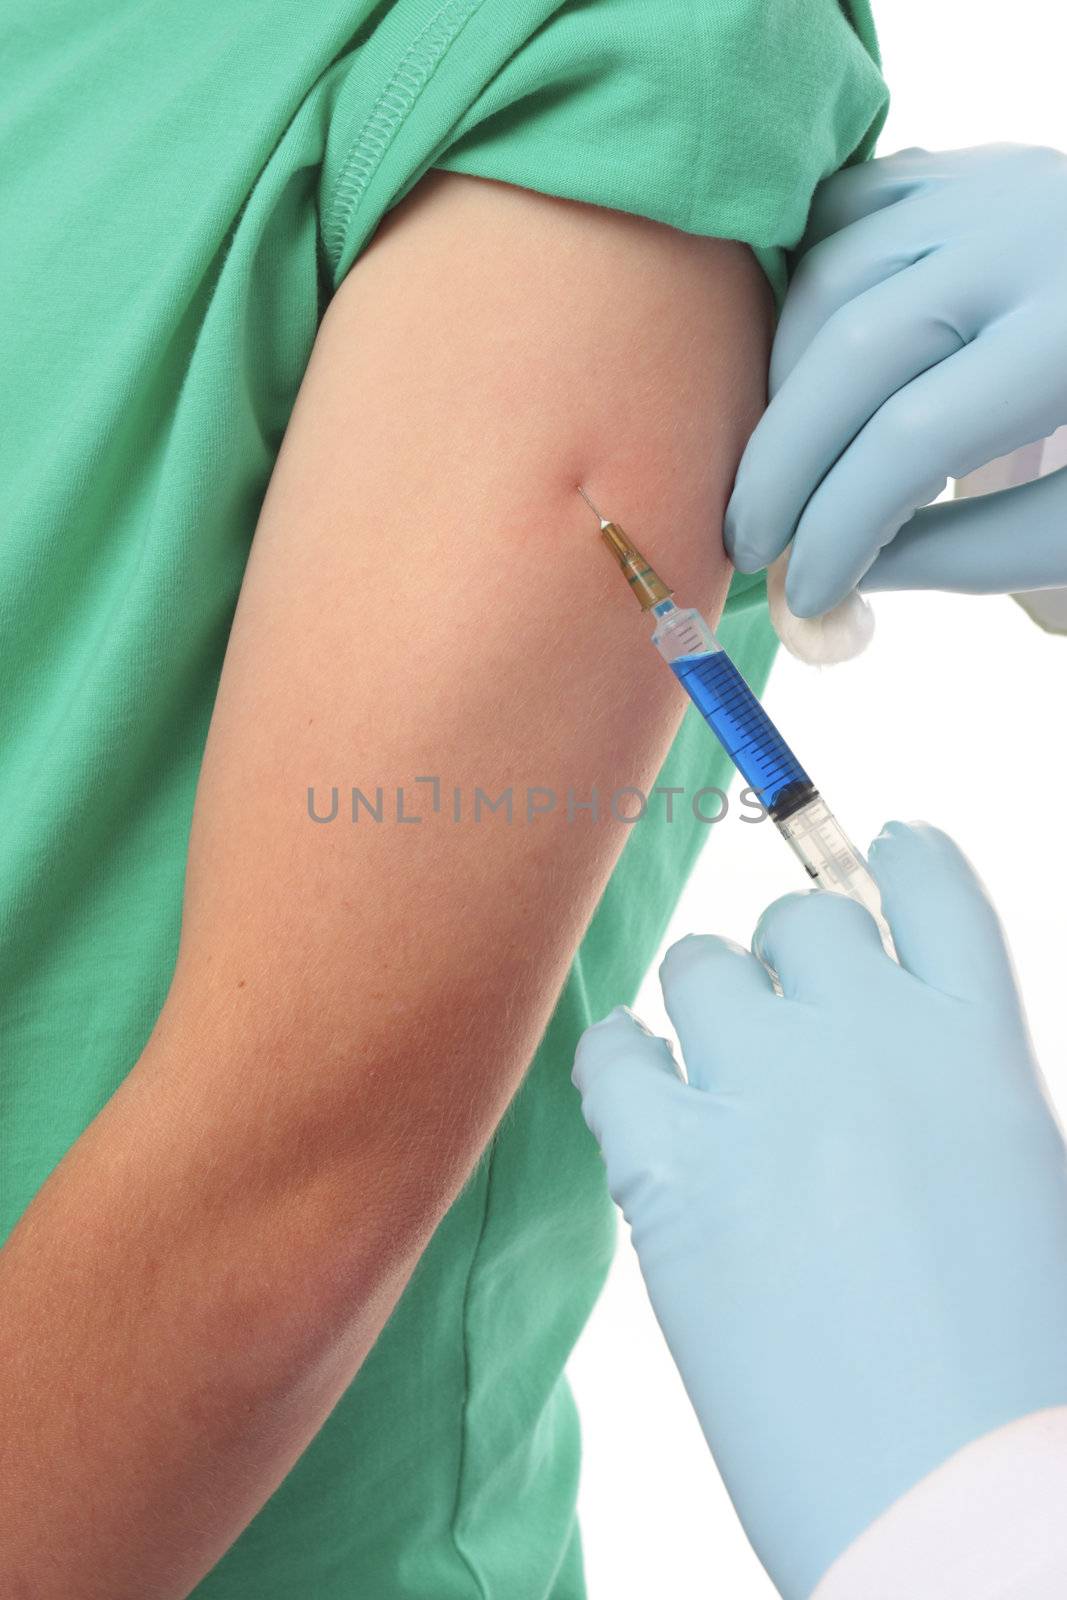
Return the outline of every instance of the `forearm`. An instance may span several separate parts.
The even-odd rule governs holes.
[[[384,1051],[348,1084],[324,1073],[318,1101],[309,1104],[301,1080],[317,1063],[276,1041],[255,1056],[255,1077],[232,1074],[251,1057],[235,1034],[250,1018],[191,1008],[173,995],[139,1064],[46,1184],[0,1254],[0,1588],[21,1600],[178,1600],[218,1560],[301,1454],[357,1372],[500,1109],[455,1064],[464,1030],[438,1026],[434,1046],[445,1094],[429,1092],[401,1048]],[[530,1053],[543,1004],[499,1042],[498,1096],[505,1097]],[[215,1088],[203,1091],[205,1064]],[[360,1053],[349,1040],[346,1061]]]
[[[46,1184],[0,1254],[0,1508],[0,1588],[21,1600],[151,1600],[183,1596],[230,1544],[306,1446],[374,1338],[402,1281],[404,1250],[395,1252],[393,1284],[380,1251],[374,1282],[359,1283],[354,1238],[374,1249],[373,1218],[354,1229],[338,1175],[274,1142],[254,1147],[230,1107],[189,1096],[182,1055],[192,1044],[164,1016],[141,1062]],[[362,1158],[381,1165],[369,1137]],[[265,1110],[270,1084],[258,1091]]]
[[[290,1468],[357,1371],[435,1226],[464,1181],[538,1044],[572,957],[628,832],[621,822],[569,826],[564,805],[535,825],[455,821],[447,803],[417,826],[310,822],[305,809],[308,784],[395,788],[430,773],[464,793],[541,785],[585,798],[595,784],[651,784],[681,713],[673,680],[634,655],[631,606],[601,552],[574,482],[618,482],[625,512],[661,509],[651,549],[703,607],[720,606],[728,575],[718,529],[734,466],[761,400],[768,304],[755,265],[741,248],[471,180],[448,179],[413,195],[344,285],[329,312],[266,500],[234,625],[196,801],[178,965],[167,1005],[141,1062],[39,1194],[0,1259],[5,1345],[0,1411],[18,1418],[4,1436],[0,1562],[9,1591],[39,1600],[179,1600],[222,1554]],[[442,281],[450,284],[450,317],[431,317]],[[583,394],[577,382],[600,362],[600,381]]]
[[[446,1206],[456,1193],[494,1115],[452,1070],[458,1030],[438,1030],[438,1061],[459,1105],[425,1092],[399,1049],[380,1056],[350,1085],[324,1077],[316,1105],[307,1103],[300,1076],[316,1067],[297,1047],[263,1049],[250,1076],[234,1080],[233,1067],[251,1059],[232,1031],[239,1015],[194,1014],[173,997],[138,1065],[46,1184],[0,1254],[0,1589],[18,1600],[177,1600],[218,1560],[301,1454],[357,1372]],[[513,1082],[526,1039],[501,1040],[501,1085]],[[203,1091],[205,1064],[216,1087]]]

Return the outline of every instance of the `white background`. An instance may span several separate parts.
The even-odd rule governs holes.
[[[1067,681],[1067,638],[1043,634],[1010,598],[876,596],[877,634],[868,653],[853,664],[817,671],[780,654],[765,702],[856,842],[865,845],[887,818],[927,818],[955,835],[986,879],[1009,931],[1041,1060],[1062,1112],[1067,1113],[1067,1006],[1063,994],[1062,954],[1067,947],[1067,845],[1059,819],[1067,794],[1063,684]],[[583,1421],[585,1460],[581,1504],[591,1600],[698,1600],[771,1600],[775,1593],[740,1531],[656,1327],[624,1228],[610,1283],[572,1362],[571,1374]],[[961,0],[893,0],[880,8],[880,33],[893,106],[878,149],[882,154],[909,145],[946,148],[1004,139],[1067,146],[1060,53],[1049,0],[1017,0],[1009,7],[978,8]],[[692,929],[723,933],[746,943],[765,903],[798,886],[792,858],[768,826],[741,826],[731,814],[715,831],[677,911],[668,942]],[[656,1031],[669,1032],[653,969],[637,1007]]]

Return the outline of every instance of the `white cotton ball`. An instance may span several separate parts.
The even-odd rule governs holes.
[[[854,591],[828,613],[814,618],[799,618],[790,611],[785,596],[785,582],[791,546],[767,570],[767,585],[770,619],[781,642],[792,655],[804,663],[816,665],[836,664],[857,657],[867,646],[873,636],[875,622],[874,611],[858,591]]]

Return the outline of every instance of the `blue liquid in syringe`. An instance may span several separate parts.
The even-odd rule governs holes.
[[[811,791],[812,783],[724,649],[696,655],[682,656],[671,663],[673,671],[749,785],[757,791],[764,806],[773,813],[777,799],[796,784]]]

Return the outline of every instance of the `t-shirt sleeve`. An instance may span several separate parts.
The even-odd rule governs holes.
[[[321,194],[322,243],[333,282],[338,284],[386,211],[431,167],[466,173],[646,216],[693,233],[739,239],[753,246],[778,294],[784,283],[784,252],[800,240],[815,184],[842,165],[869,154],[888,100],[865,0],[845,9],[840,0],[569,0],[397,0],[353,49],[342,71],[330,118]]]

